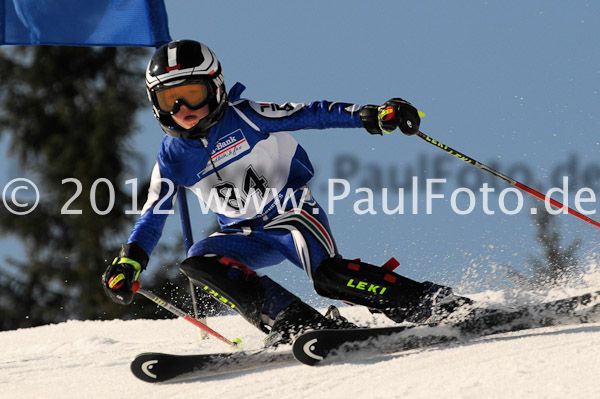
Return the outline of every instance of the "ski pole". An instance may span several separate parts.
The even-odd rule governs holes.
[[[182,230],[184,239],[184,243],[186,254],[194,243],[192,229],[190,221],[186,190],[183,186],[179,186],[177,194],[180,208],[180,217]],[[194,318],[199,320],[207,326],[207,320],[204,314],[200,317],[199,313],[198,300],[194,284],[190,279],[189,282],[189,290],[192,301]],[[200,330],[201,339],[205,339],[209,337],[205,330]]]
[[[511,185],[520,189],[533,196],[562,210],[566,210],[566,212],[580,219],[600,228],[600,223],[568,207],[553,199],[548,197],[532,188],[511,178],[476,160],[434,139],[419,130],[416,135],[422,139],[438,148],[439,148],[463,161],[476,167],[497,177]]]
[[[186,313],[148,290],[139,287],[139,284],[136,289],[134,285],[134,293],[138,293],[149,299],[153,302],[179,317],[195,325],[209,334],[231,346],[237,346],[238,340],[233,341],[229,340],[205,324]]]

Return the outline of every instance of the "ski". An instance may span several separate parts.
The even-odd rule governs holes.
[[[160,353],[144,353],[137,355],[131,364],[131,370],[135,376],[141,380],[152,383],[181,380],[193,378],[203,378],[249,370],[291,363],[295,362],[291,351],[277,351],[270,349],[244,351],[225,353],[180,355]]]
[[[600,321],[600,291],[536,305],[516,308],[479,308],[466,306],[453,313],[444,323],[417,325],[399,325],[390,327],[347,329],[313,330],[301,335],[294,341],[292,351],[269,349],[219,353],[182,355],[159,353],[143,353],[135,357],[131,364],[131,370],[136,377],[144,381],[154,383],[197,379],[293,363],[297,360],[308,365],[324,364],[370,357],[454,342],[458,343],[494,334],[549,326]]]
[[[600,304],[596,303],[600,295],[600,291],[535,305],[516,308],[481,308],[463,309],[468,311],[467,315],[449,319],[445,323],[435,324],[383,327],[382,328],[314,330],[306,332],[298,337],[293,344],[293,355],[299,361],[308,365],[331,363],[392,353],[454,342],[462,342],[490,335],[514,331],[557,325],[591,322],[600,320]]]
[[[368,357],[379,354],[391,353],[449,342],[458,339],[451,330],[435,331],[436,326],[421,325],[417,326],[398,326],[375,328],[341,329],[334,329],[312,330],[301,334],[293,343],[293,355],[298,361],[307,365],[313,365],[337,362],[344,360],[350,360],[356,357]]]

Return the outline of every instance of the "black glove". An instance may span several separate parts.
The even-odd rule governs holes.
[[[104,292],[115,302],[124,305],[130,304],[133,300],[133,296],[139,285],[138,279],[140,274],[146,267],[148,260],[148,255],[136,243],[124,244],[120,254],[106,270],[102,277]]]
[[[420,123],[420,118],[418,110],[410,103],[400,98],[394,98],[389,100],[381,106],[377,107],[373,105],[366,105],[360,111],[360,116],[364,126],[367,131],[372,134],[382,134],[382,132],[390,133],[399,127],[402,132],[407,135],[413,135],[419,131]]]

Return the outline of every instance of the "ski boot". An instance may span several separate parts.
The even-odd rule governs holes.
[[[461,306],[472,303],[471,299],[455,295],[450,287],[439,285],[428,281],[422,282],[427,288],[427,292],[424,296],[415,298],[414,302],[401,307],[387,308],[380,310],[389,318],[398,323],[407,322],[419,324],[428,323],[430,324],[443,322],[447,318]]]
[[[357,328],[357,326],[349,322],[341,316],[338,309],[334,306],[330,306],[325,316],[322,315],[316,310],[300,300],[298,300],[282,311],[277,316],[275,320],[270,333],[265,339],[265,347],[275,347],[279,345],[291,343],[295,338],[304,332],[309,330],[320,329],[352,328]]]

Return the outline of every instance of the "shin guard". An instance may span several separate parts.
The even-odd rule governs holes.
[[[276,282],[266,276],[258,276],[255,272],[244,265],[228,258],[216,256],[204,255],[189,258],[182,262],[180,269],[194,284],[216,301],[234,310],[252,324],[267,334],[274,320],[280,311],[299,299]]]
[[[267,332],[261,319],[262,310],[265,300],[265,289],[256,273],[241,264],[216,256],[196,256],[184,260],[180,267],[181,272],[185,275],[198,287],[215,300],[239,313],[248,321],[263,331]]]
[[[314,274],[314,284],[316,292],[320,295],[333,299],[337,299],[376,309],[380,309],[412,306],[420,301],[428,292],[428,287],[424,284],[399,275],[387,269],[362,262],[336,258],[328,258],[321,263]]]

